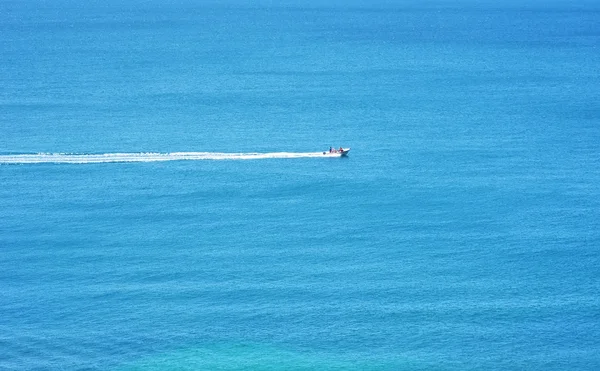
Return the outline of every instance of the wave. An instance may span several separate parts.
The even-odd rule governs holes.
[[[185,160],[247,160],[270,159],[316,158],[317,157],[340,157],[340,154],[333,154],[321,152],[284,152],[262,153],[232,153],[210,152],[173,152],[171,153],[114,153],[92,154],[50,153],[26,154],[6,154],[0,155],[0,164],[28,164],[51,163],[78,164],[109,163],[138,162],[178,161]]]

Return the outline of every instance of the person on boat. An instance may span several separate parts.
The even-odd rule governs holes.
[[[341,147],[340,146],[339,152],[343,152],[343,148]]]
[[[333,149],[330,145],[329,153],[332,153],[333,151]]]

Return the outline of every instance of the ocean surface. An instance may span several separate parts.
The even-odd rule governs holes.
[[[299,0],[149,1],[1,0],[0,5],[0,370],[596,370],[600,369],[600,2],[579,0],[469,1]],[[352,147],[349,157],[321,156],[330,147]]]

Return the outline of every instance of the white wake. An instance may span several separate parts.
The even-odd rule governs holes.
[[[27,154],[10,154],[0,155],[0,164],[27,164],[50,163],[80,164],[101,163],[139,162],[175,161],[186,160],[246,160],[269,159],[317,158],[340,157],[340,153],[318,152],[284,152],[262,153],[232,153],[210,152],[173,152],[171,153],[119,153],[85,154],[49,153]]]

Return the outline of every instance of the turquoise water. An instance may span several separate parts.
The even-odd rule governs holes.
[[[200,369],[523,370],[595,370],[600,368],[600,88],[600,8],[595,2],[573,1],[503,3],[430,1],[426,2],[176,1],[93,2],[28,0],[0,2],[0,348],[0,369],[196,370]],[[311,156],[331,146],[353,147],[348,159]],[[178,160],[177,152],[205,153],[199,159]],[[124,152],[142,162],[93,161],[122,158]],[[79,161],[46,162],[54,154]],[[22,161],[25,153],[42,163]],[[266,153],[259,158],[239,154]]]

